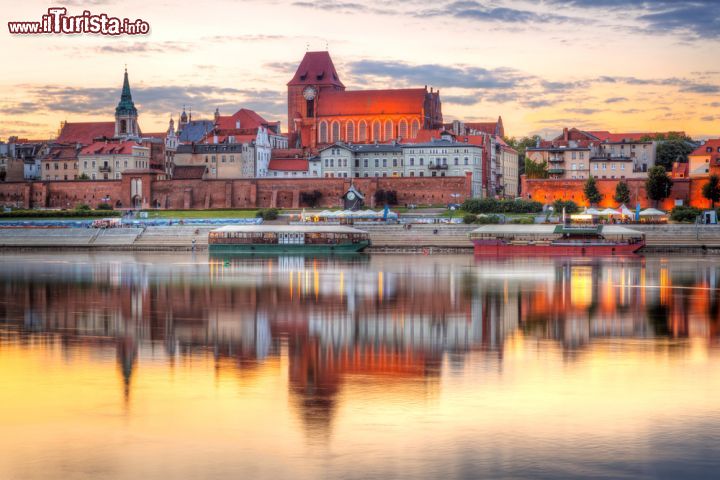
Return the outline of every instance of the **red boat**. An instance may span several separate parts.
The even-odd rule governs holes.
[[[487,225],[470,232],[470,238],[474,245],[474,254],[495,256],[510,255],[546,256],[551,255],[574,256],[599,256],[630,255],[635,253],[645,245],[645,237],[643,233],[622,226],[612,225]]]

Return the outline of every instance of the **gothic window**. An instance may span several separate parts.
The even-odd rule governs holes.
[[[389,140],[393,138],[394,137],[393,132],[393,124],[391,120],[386,120],[385,125],[385,133],[384,138],[385,140]]]
[[[379,120],[375,120],[373,123],[372,128],[372,140],[375,141],[380,141],[381,139],[381,125]]]
[[[418,134],[420,127],[419,121],[417,119],[413,119],[411,125],[411,129],[410,138],[416,138]]]
[[[349,142],[353,142],[355,141],[354,130],[354,123],[353,121],[349,121],[346,125],[346,141]]]
[[[340,139],[340,125],[338,121],[334,121],[332,124],[332,142],[338,142]]]
[[[314,100],[307,100],[306,103],[306,107],[307,117],[312,119],[315,115],[314,114]]]
[[[363,142],[367,141],[367,124],[364,119],[359,122],[358,142]]]
[[[399,122],[398,127],[398,137],[405,139],[408,137],[408,125],[406,120],[404,119],[403,119]]]
[[[327,122],[324,121],[320,123],[319,132],[319,143],[327,143],[328,135],[327,126]]]

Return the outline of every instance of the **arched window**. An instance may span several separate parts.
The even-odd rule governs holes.
[[[413,119],[411,125],[410,139],[411,138],[416,138],[418,134],[420,127],[419,121],[417,119]]]
[[[332,142],[338,142],[340,139],[340,124],[337,120],[332,123]]]
[[[406,120],[404,119],[403,119],[399,122],[398,127],[398,137],[404,139],[408,138],[408,125]]]
[[[355,141],[354,122],[352,121],[348,121],[346,125],[346,141],[349,142],[353,142]]]
[[[367,124],[365,120],[361,120],[359,124],[359,130],[358,141],[361,142],[365,142],[368,140],[367,133]]]
[[[384,136],[384,140],[389,140],[393,138],[394,138],[393,131],[393,123],[390,119],[385,121]]]
[[[381,125],[379,120],[374,120],[372,126],[372,140],[375,141],[380,141],[381,139]]]
[[[323,121],[320,123],[319,132],[319,143],[327,143],[328,134],[327,127],[327,122]]]

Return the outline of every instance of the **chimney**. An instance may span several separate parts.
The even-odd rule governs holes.
[[[563,137],[564,141],[568,141],[569,139],[569,132],[567,127],[566,126],[563,130]]]

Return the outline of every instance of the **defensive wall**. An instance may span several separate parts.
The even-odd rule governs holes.
[[[522,175],[521,182],[521,189],[523,198],[535,200],[545,204],[550,204],[557,200],[571,200],[581,206],[587,206],[588,202],[584,195],[585,180],[559,179],[528,179]],[[659,207],[666,210],[672,209],[676,204],[676,200],[682,200],[684,205],[690,205],[700,208],[710,208],[710,202],[702,196],[702,187],[707,182],[707,178],[678,178],[673,180],[673,185],[669,197],[659,203]],[[627,206],[632,209],[639,202],[642,208],[655,207],[654,202],[648,199],[645,184],[645,179],[625,179],[630,192],[630,201]],[[596,179],[598,189],[603,197],[598,206],[603,207],[618,207],[617,202],[613,199],[618,179]]]
[[[126,173],[121,180],[88,181],[5,182],[0,184],[0,205],[5,205],[26,208],[70,208],[82,203],[95,207],[100,203],[106,202],[118,208],[204,209],[211,208],[299,208],[303,206],[300,193],[318,191],[322,192],[319,207],[340,207],[342,196],[352,184],[365,196],[365,203],[368,207],[375,208],[374,193],[379,190],[392,190],[396,192],[399,204],[443,204],[460,202],[471,195],[471,176],[441,177],[398,177],[346,178],[267,178],[220,180],[165,180],[158,172]]]

